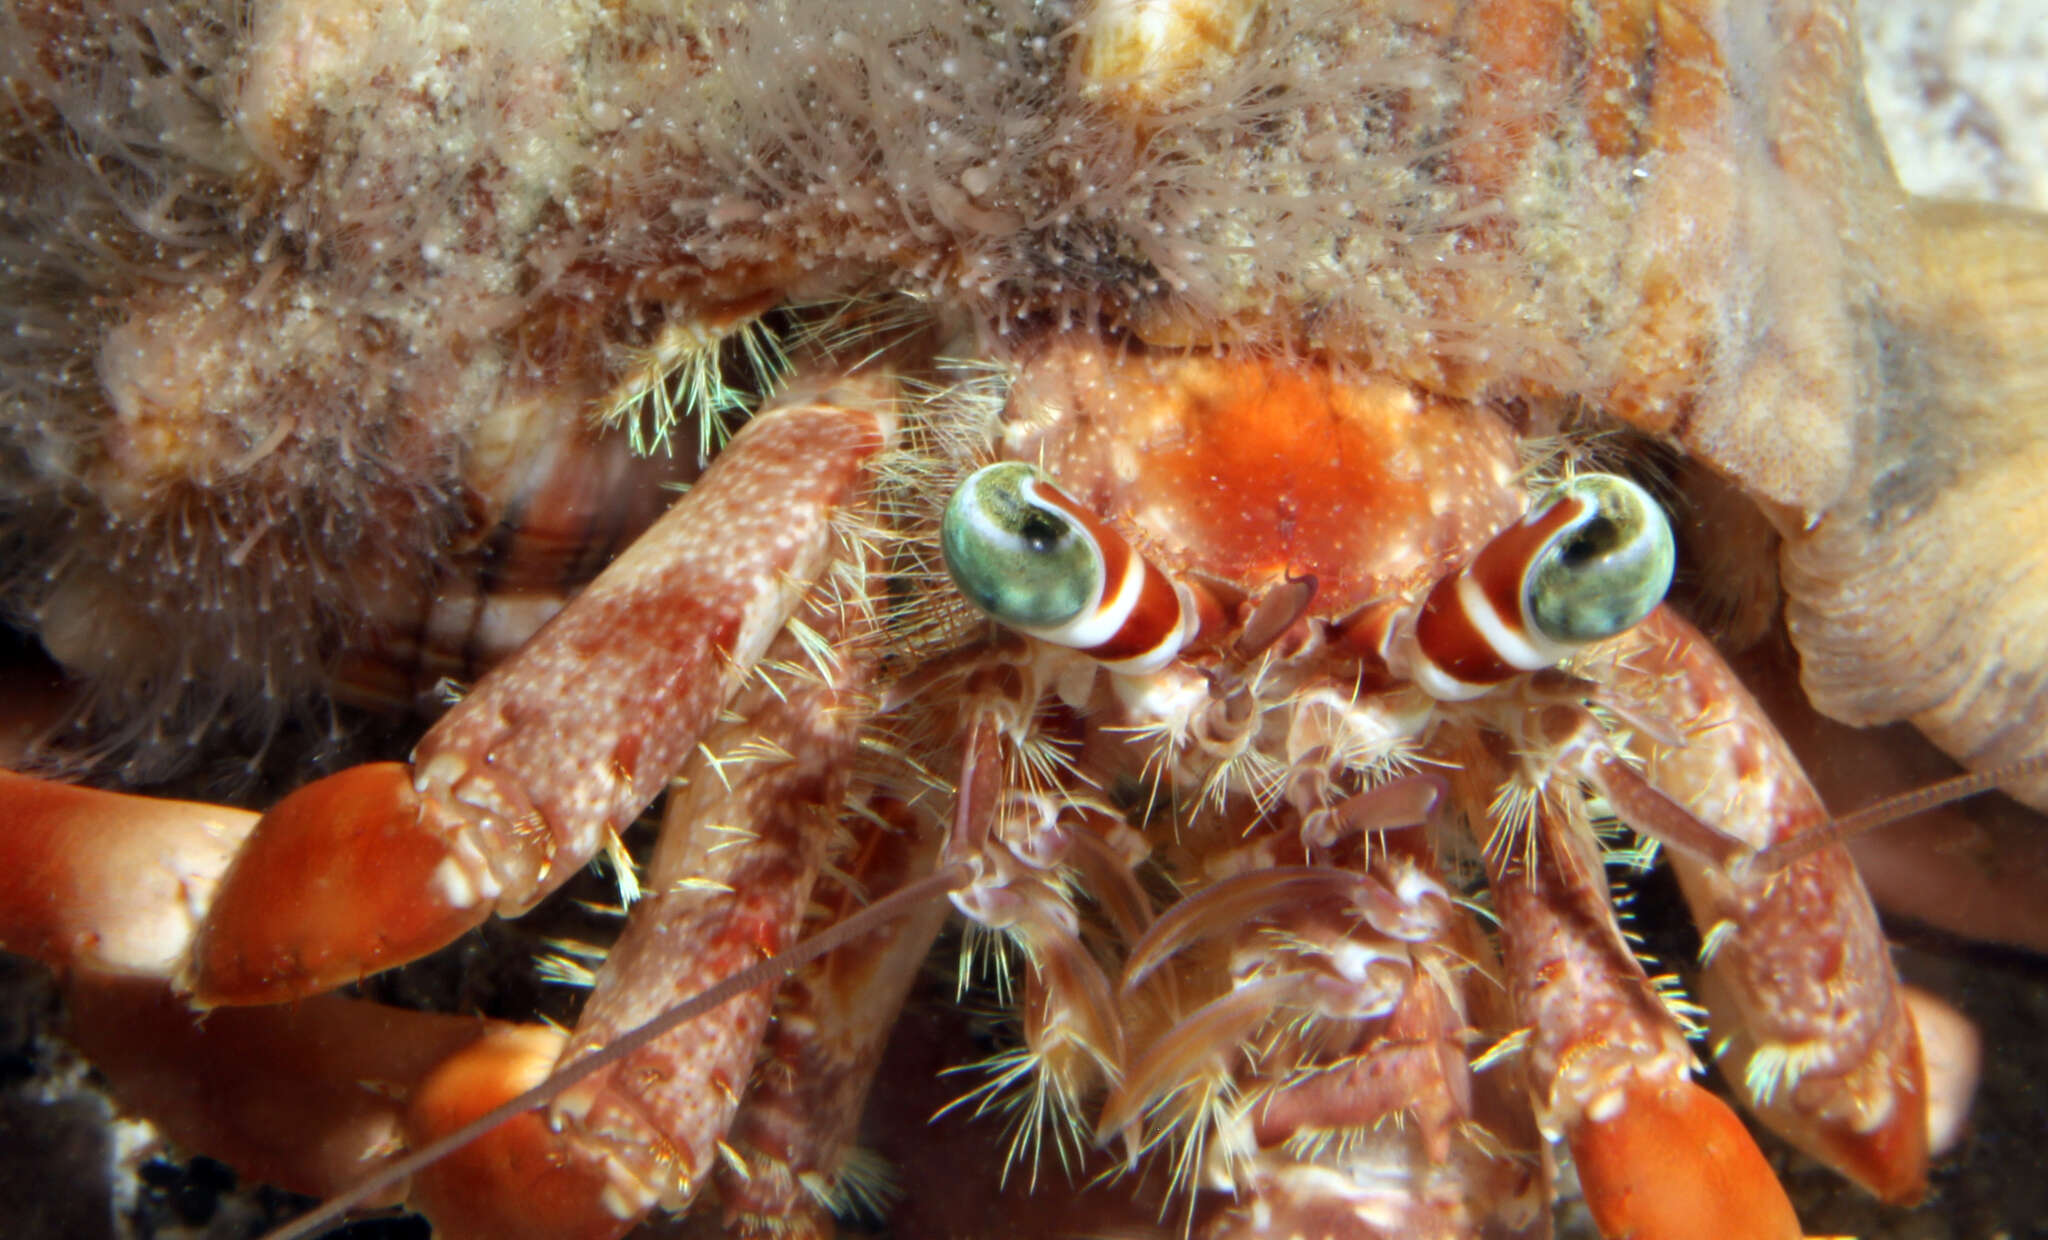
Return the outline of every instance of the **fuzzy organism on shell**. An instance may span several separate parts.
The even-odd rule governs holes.
[[[4,606],[97,694],[87,732],[148,775],[173,767],[189,736],[224,711],[268,727],[343,656],[419,626],[416,602],[475,564],[481,541],[537,487],[531,463],[618,397],[664,328],[716,339],[770,305],[898,289],[927,300],[977,349],[1051,322],[1220,346],[1320,348],[1438,378],[1461,363],[1493,385],[1550,384],[1577,364],[1553,327],[1589,304],[1581,273],[1540,279],[1520,249],[1476,243],[1508,187],[1475,185],[1445,161],[1476,78],[1430,21],[1318,2],[1260,12],[1233,34],[1233,55],[1154,91],[1140,120],[1074,79],[1079,26],[1071,3],[910,1],[850,8],[802,3],[663,6],[529,5],[417,11],[338,0],[308,4],[133,0],[98,12],[11,6],[1,58],[9,92],[0,269],[0,469],[6,473]],[[1495,98],[1496,128],[1532,128],[1549,88],[1537,82]],[[1483,326],[1462,303],[1478,288],[1493,302]]]

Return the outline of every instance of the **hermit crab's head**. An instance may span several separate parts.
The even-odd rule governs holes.
[[[941,524],[942,555],[956,587],[978,608],[1012,630],[1084,652],[1115,671],[1142,673],[1162,668],[1192,643],[1209,640],[1240,607],[1284,582],[1311,583],[1306,610],[1439,700],[1465,698],[1636,625],[1664,598],[1676,556],[1668,519],[1641,486],[1612,474],[1580,473],[1530,496],[1505,425],[1474,406],[1428,399],[1405,386],[1253,361],[1115,356],[1082,348],[1028,374],[1014,394],[1005,445],[1044,464],[1004,459],[973,472],[950,497]]]

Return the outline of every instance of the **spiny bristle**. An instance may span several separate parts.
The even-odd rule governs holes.
[[[1249,794],[1255,805],[1255,817],[1273,809],[1282,794],[1291,767],[1258,742],[1265,714],[1280,703],[1262,698],[1259,692],[1261,668],[1231,691],[1243,702],[1246,721],[1217,736],[1204,723],[1216,717],[1224,704],[1212,691],[1194,691],[1180,709],[1155,714],[1114,730],[1130,737],[1132,745],[1146,750],[1143,771],[1154,804],[1187,804],[1190,818],[1223,813],[1236,797]],[[1191,790],[1181,786],[1192,770],[1199,773],[1200,782]]]
[[[1359,1154],[1379,1138],[1386,1128],[1399,1129],[1405,1125],[1407,1112],[1398,1110],[1380,1117],[1373,1124],[1338,1128],[1303,1128],[1290,1133],[1282,1145],[1291,1155],[1305,1163],[1325,1165],[1349,1165],[1357,1162]]]
[[[1829,1059],[1830,1049],[1823,1040],[1803,1045],[1771,1042],[1757,1044],[1743,1068],[1744,1090],[1757,1107],[1769,1107],[1783,1090],[1795,1089],[1801,1079],[1818,1064]]]
[[[614,879],[619,897],[619,905],[622,910],[630,909],[643,893],[638,864],[617,832],[607,831],[603,850],[599,855],[602,859],[601,868],[609,870]],[[599,864],[595,857],[592,864]]]
[[[839,866],[827,862],[820,865],[818,880],[819,892],[807,905],[804,915],[807,921],[821,921],[838,915],[838,906],[825,902],[830,888],[839,888],[850,894],[860,905],[869,902],[871,895],[868,886]],[[841,852],[851,839],[850,833],[843,833],[846,838],[835,838],[830,851]]]
[[[1706,1035],[1705,1021],[1709,1014],[1707,1009],[1692,999],[1681,976],[1673,973],[1659,973],[1648,976],[1653,992],[1688,1041],[1697,1041]]]
[[[542,980],[583,989],[594,987],[598,969],[608,954],[608,947],[564,938],[551,938],[544,941],[552,951],[537,957],[534,963],[536,973]]]
[[[998,1008],[1006,1010],[1014,1008],[1016,975],[1012,954],[1016,949],[1008,935],[969,919],[965,924],[956,972],[955,1000],[963,999],[979,979],[985,978]]]
[[[837,676],[840,660],[831,641],[816,629],[793,616],[787,623],[786,630],[798,645],[820,682],[829,682]]]
[[[819,611],[836,616],[838,625],[854,642],[869,643],[888,638],[883,614],[889,606],[888,596],[896,565],[911,556],[906,533],[889,521],[877,504],[843,508],[833,517],[832,532],[836,545],[830,567],[813,591],[813,604]]]
[[[1550,434],[1524,436],[1517,444],[1521,485],[1533,501],[1584,474],[1591,472],[1624,472],[1634,476],[1639,472],[1640,444],[1634,439],[1606,427],[1573,425]],[[1653,485],[1664,486],[1661,480],[1652,479]]]
[[[941,375],[963,375],[957,382],[930,382],[913,378],[904,379],[903,446],[876,461],[875,511],[886,526],[874,536],[861,526],[849,526],[849,537],[862,540],[885,564],[895,591],[883,604],[880,625],[888,634],[892,650],[917,656],[956,646],[988,628],[988,620],[959,595],[937,554],[939,519],[956,484],[988,457],[989,439],[1001,412],[1009,380],[1008,370],[942,363]]]
[[[731,435],[731,419],[742,418],[778,387],[790,371],[790,362],[775,334],[757,317],[717,326],[681,319],[669,321],[628,363],[615,392],[598,412],[605,425],[624,427],[636,454],[673,454],[672,434],[679,424],[697,427],[699,464],[706,464]],[[737,357],[742,374],[728,375],[729,356]]]
[[[788,700],[788,690],[813,676],[811,669],[806,666],[779,659],[764,658],[751,669],[748,682],[759,686],[785,704]]]
[[[1016,376],[1016,367],[1004,362],[940,356],[932,362],[934,378],[906,374],[899,378],[903,430],[909,450],[889,463],[899,469],[896,491],[936,512],[944,506],[944,493],[932,493],[933,480],[963,477],[989,461]]]
[[[858,371],[867,368],[933,325],[935,314],[929,303],[885,289],[822,302],[784,306],[794,325],[781,348],[788,357],[829,357],[843,370]]]
[[[1077,781],[1085,783],[1090,777],[1078,767],[1072,742],[1041,728],[1033,727],[1014,737],[1007,749],[1010,759],[1011,785],[1027,795],[1039,796],[1048,795],[1064,799],[1063,790]]]
[[[732,756],[712,749],[707,742],[701,741],[695,746],[694,751],[729,793],[732,788],[732,781],[725,768],[733,760]],[[721,716],[720,723],[743,723],[745,720],[735,715],[730,720]]]
[[[1518,851],[1522,853],[1527,872],[1534,872],[1536,837],[1536,818],[1542,799],[1542,791],[1518,772],[1497,790],[1487,812],[1489,827],[1483,847],[1485,855],[1497,866],[1504,866]]]
[[[1362,728],[1344,727],[1336,731],[1337,746],[1333,756],[1333,763],[1356,773],[1367,788],[1420,772],[1424,767],[1452,770],[1452,764],[1428,755],[1422,733],[1395,729],[1375,734]]]
[[[1053,1072],[1048,1071],[1042,1057],[1026,1045],[1003,1049],[974,1064],[946,1070],[950,1073],[985,1074],[989,1079],[941,1109],[939,1116],[971,1105],[974,1117],[993,1114],[1007,1117],[1009,1134],[1003,1175],[1005,1182],[1013,1169],[1024,1167],[1030,1188],[1036,1189],[1042,1156],[1049,1148],[1069,1178],[1081,1164],[1088,1141],[1088,1126],[1081,1117],[1079,1104]]]
[[[828,1212],[841,1219],[874,1223],[885,1219],[890,1206],[902,1197],[904,1189],[889,1161],[878,1152],[863,1146],[850,1146],[842,1154],[838,1165],[829,1179],[811,1172],[799,1177],[803,1186]]]
[[[1146,1131],[1135,1157],[1144,1159],[1162,1149],[1169,1151],[1169,1199],[1179,1196],[1190,1200],[1201,1185],[1210,1144],[1225,1128],[1230,1116],[1240,1113],[1236,1081],[1226,1073],[1210,1070],[1187,1082],[1147,1107],[1144,1119]]]
[[[1519,480],[1521,488],[1531,496],[1539,496],[1554,489],[1573,474],[1577,468],[1578,437],[1567,432],[1542,435],[1525,435],[1517,442],[1516,449],[1519,462]]]
[[[1129,746],[1144,754],[1139,769],[1138,782],[1145,791],[1145,800],[1136,812],[1140,819],[1150,818],[1160,807],[1172,803],[1171,780],[1173,776],[1172,759],[1185,733],[1182,720],[1162,717],[1130,724],[1104,728],[1105,733],[1127,737]]]
[[[1661,845],[1653,838],[1603,827],[1597,832],[1602,844],[1602,855],[1607,864],[1634,874],[1643,874],[1654,868],[1661,853]]]
[[[1532,1029],[1524,1027],[1512,1031],[1482,1051],[1469,1062],[1473,1073],[1481,1073],[1526,1051],[1533,1033]]]
[[[751,1181],[753,1177],[752,1168],[738,1151],[722,1138],[714,1141],[715,1151],[720,1161],[736,1176],[743,1182]]]
[[[1207,809],[1221,812],[1236,795],[1242,794],[1251,799],[1256,817],[1263,817],[1278,805],[1287,782],[1294,769],[1281,758],[1256,745],[1248,745],[1217,767],[1212,778],[1202,789],[1200,803]]]
[[[1500,916],[1493,906],[1491,892],[1482,886],[1470,890],[1465,894],[1453,896],[1453,902],[1456,906],[1466,910],[1485,923],[1496,926],[1500,923]]]
[[[1737,922],[1731,919],[1721,919],[1703,931],[1699,959],[1702,968],[1707,968],[1713,965],[1722,948],[1739,936],[1741,927]]]
[[[751,829],[740,825],[713,822],[701,824],[692,828],[720,837],[705,849],[707,856],[734,847],[744,847],[754,843],[759,839],[758,833]]]
[[[930,768],[918,755],[931,755],[939,749],[939,737],[926,734],[937,727],[937,722],[919,712],[904,712],[872,721],[858,736],[857,764],[849,794],[850,812],[870,821],[877,821],[865,801],[879,791],[909,804],[951,805],[954,791],[952,779]]]

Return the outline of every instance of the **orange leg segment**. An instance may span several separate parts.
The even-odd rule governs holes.
[[[1564,1132],[1576,1160],[1588,1205],[1606,1240],[1800,1240],[1799,1223],[1780,1183],[1734,1112],[1690,1079],[1694,1058],[1613,917],[1605,869],[1584,821],[1573,819],[1568,803],[1544,796],[1536,805],[1527,848],[1512,848],[1490,839],[1485,858],[1499,913],[1509,994],[1531,1032],[1526,1063],[1546,1127]],[[1506,744],[1500,737],[1478,737],[1467,748],[1458,779],[1488,792],[1507,776]]]
[[[256,822],[257,814],[225,807],[116,794],[0,771],[0,949],[32,956],[60,969],[83,966],[166,979],[184,956],[217,883]]]
[[[1725,1103],[1689,1080],[1660,1085],[1639,1078],[1628,1085],[1623,1104],[1611,1118],[1586,1120],[1571,1133],[1570,1144],[1591,1213],[1606,1240],[1801,1240],[1800,1225],[1774,1173],[1737,1116]]]

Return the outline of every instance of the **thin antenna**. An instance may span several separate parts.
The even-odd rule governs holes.
[[[966,886],[971,877],[967,866],[955,863],[908,885],[779,954],[736,971],[591,1054],[557,1069],[548,1079],[449,1134],[382,1167],[346,1191],[295,1220],[266,1234],[263,1240],[301,1240],[342,1221],[348,1213],[515,1116],[550,1102],[581,1080],[745,992],[792,977],[802,966],[918,907]]]
[[[2048,753],[2039,753],[2007,765],[1962,775],[1880,800],[1849,815],[1837,818],[1759,851],[1749,860],[1748,871],[1759,875],[1777,872],[1825,847],[1841,843],[1925,811],[1956,802],[2024,777],[2048,772]]]

